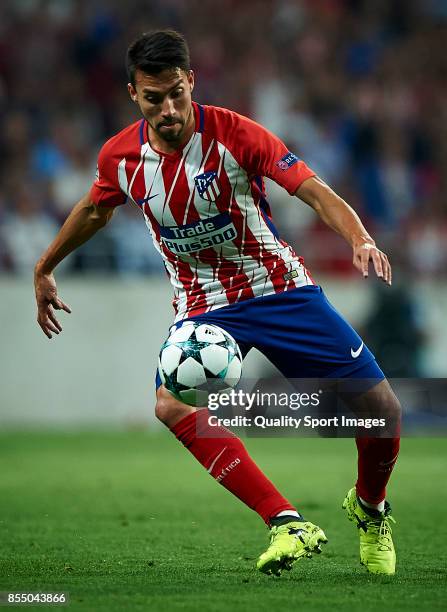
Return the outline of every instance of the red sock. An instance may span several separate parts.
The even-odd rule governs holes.
[[[386,495],[386,487],[397,459],[400,443],[400,438],[369,438],[361,437],[356,439],[358,454],[358,479],[356,485],[357,495],[367,502],[373,504],[377,504],[384,500]]]
[[[297,510],[277,490],[271,482],[262,472],[250,457],[240,439],[224,427],[218,426],[209,426],[208,421],[209,413],[207,409],[202,409],[186,416],[170,429],[174,434],[216,480],[252,509],[260,515],[267,524],[272,517],[285,510]]]

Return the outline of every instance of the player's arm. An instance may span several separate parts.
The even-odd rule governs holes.
[[[38,313],[37,318],[38,323],[48,338],[52,338],[52,332],[58,334],[62,328],[54,313],[53,309],[60,310],[70,313],[70,308],[58,297],[56,283],[52,272],[58,264],[73,251],[88,240],[109,221],[113,214],[115,208],[100,207],[91,201],[90,194],[86,194],[75,206],[54,240],[36,264],[34,274],[34,282]]]
[[[289,194],[297,196],[313,208],[326,224],[342,235],[353,248],[353,264],[366,277],[368,273],[369,259],[373,260],[376,274],[386,282],[391,284],[391,269],[387,256],[376,247],[374,241],[366,230],[357,214],[347,203],[330,189],[299,157],[289,150],[279,138],[255,122],[234,113],[229,113],[231,123],[227,128],[227,133],[231,134],[232,150],[237,161],[252,177],[267,176],[288,191]]]
[[[372,260],[376,274],[391,286],[392,277],[391,268],[387,255],[377,248],[374,241],[365,228],[356,212],[326,184],[319,178],[315,176],[304,181],[294,194],[314,209],[326,224],[341,235],[351,246],[353,250],[353,265],[367,278],[369,261]]]

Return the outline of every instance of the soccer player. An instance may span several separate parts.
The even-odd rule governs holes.
[[[129,98],[138,105],[143,118],[119,132],[104,144],[99,154],[97,176],[90,191],[77,203],[53,242],[35,266],[35,284],[39,325],[49,338],[63,330],[53,310],[71,311],[58,295],[53,270],[60,261],[109,222],[116,207],[129,201],[139,207],[174,288],[175,327],[190,319],[215,324],[227,330],[238,342],[244,356],[255,346],[288,377],[377,379],[373,387],[347,400],[352,410],[375,415],[399,416],[400,405],[373,356],[353,328],[332,307],[294,250],[277,234],[265,196],[263,177],[270,177],[289,192],[312,207],[323,220],[352,246],[354,267],[366,278],[370,260],[378,277],[391,285],[391,269],[387,256],[378,249],[354,210],[277,138],[260,125],[230,110],[200,104],[192,100],[194,81],[186,40],[177,32],[166,30],[144,34],[129,46],[127,56]],[[156,414],[216,480],[261,516],[270,529],[270,546],[258,559],[258,570],[278,575],[300,558],[321,551],[320,544],[328,541],[322,529],[305,519],[253,462],[241,441],[227,429],[208,425],[208,411],[181,403],[166,390],[158,376]],[[360,539],[360,560],[372,574],[394,574],[395,556],[390,525],[390,506],[385,500],[385,488],[398,455],[399,438],[358,438],[358,482],[347,494],[343,504],[349,520],[356,522]]]

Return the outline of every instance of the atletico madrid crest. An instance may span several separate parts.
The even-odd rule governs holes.
[[[196,176],[194,180],[195,182],[196,188],[201,198],[208,201],[212,202],[216,201],[220,194],[220,189],[217,172],[213,171],[209,171]]]

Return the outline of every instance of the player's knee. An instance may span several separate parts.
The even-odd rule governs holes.
[[[402,408],[400,402],[387,380],[384,381],[385,385],[384,404],[385,412],[391,417],[395,419],[400,419],[402,411]]]
[[[378,394],[373,394],[370,413],[372,417],[384,419],[386,424],[389,435],[399,435],[400,430],[401,416],[402,410],[400,402],[387,380],[385,379],[378,385]]]
[[[194,410],[195,409],[175,399],[162,385],[157,391],[157,400],[155,408],[155,414],[158,419],[167,426],[171,427]]]
[[[391,420],[391,430],[392,434],[396,437],[400,437],[401,433],[402,408],[399,400],[393,392],[394,399],[393,400],[393,404]]]
[[[166,423],[170,420],[175,409],[174,398],[162,392],[157,392],[157,400],[155,408],[155,415],[161,422]]]

